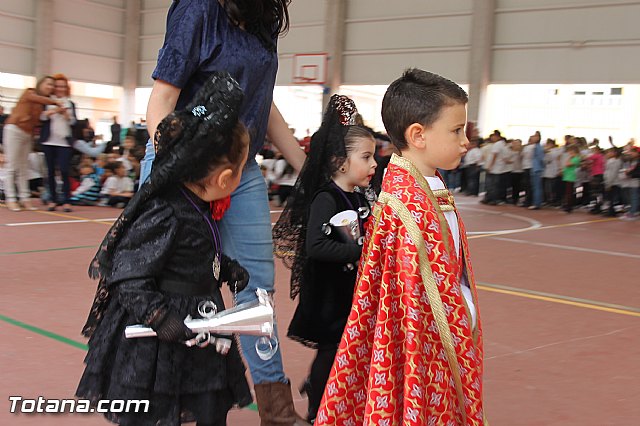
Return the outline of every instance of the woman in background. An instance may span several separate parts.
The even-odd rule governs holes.
[[[70,198],[71,194],[69,174],[71,167],[71,159],[73,152],[71,126],[75,124],[77,120],[74,103],[69,99],[70,91],[68,80],[64,74],[54,74],[54,90],[52,98],[59,102],[60,107],[46,106],[41,116],[43,122],[39,140],[46,159],[48,174],[48,187],[50,196],[48,211],[54,211],[58,205],[62,205],[65,212],[71,212]],[[62,197],[58,199],[56,177],[56,166],[59,171],[63,182],[62,191]]]
[[[34,131],[40,122],[40,117],[45,105],[56,105],[58,110],[62,111],[61,103],[49,97],[54,89],[54,79],[50,76],[46,76],[39,79],[35,88],[29,88],[24,91],[10,115],[6,120],[3,130],[3,141],[5,156],[5,188],[7,208],[12,211],[20,211],[21,207],[16,200],[19,200],[25,210],[37,210],[30,202],[30,192],[27,178],[28,160],[28,155],[32,151]],[[18,189],[18,193],[16,196],[16,184]]]

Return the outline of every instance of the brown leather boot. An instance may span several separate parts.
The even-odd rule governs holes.
[[[261,426],[309,426],[311,425],[297,414],[294,407],[290,383],[274,382],[276,383],[267,383],[259,384],[254,386],[259,413],[261,420]]]

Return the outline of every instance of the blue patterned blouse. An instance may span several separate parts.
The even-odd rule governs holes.
[[[159,52],[157,65],[152,75],[153,79],[160,79],[182,89],[175,108],[180,109],[185,107],[213,71],[227,71],[238,81],[244,92],[245,96],[241,109],[240,118],[247,127],[251,136],[250,159],[257,153],[264,143],[278,65],[277,52],[267,50],[257,37],[232,24],[227,16],[223,7],[215,0],[174,0],[168,12],[166,33],[164,43]]]

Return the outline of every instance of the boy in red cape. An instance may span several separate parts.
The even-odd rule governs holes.
[[[467,150],[468,142],[465,134],[467,94],[455,83],[437,75],[417,69],[410,69],[390,85],[383,99],[382,118],[392,142],[401,154],[392,157],[382,184],[382,190],[369,223],[351,313],[328,381],[315,425],[436,426],[486,425],[482,402],[482,334],[477,304],[477,294],[463,222],[458,214],[452,197],[437,173],[437,169],[454,170]]]

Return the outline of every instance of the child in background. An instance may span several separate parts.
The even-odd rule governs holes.
[[[338,232],[324,233],[326,225],[335,214],[347,210],[357,211],[359,232],[364,236],[364,223],[369,215],[370,207],[364,195],[353,190],[357,187],[367,187],[375,173],[376,163],[374,159],[375,141],[372,134],[364,126],[353,125],[353,118],[357,112],[352,99],[334,94],[329,103],[321,127],[312,137],[309,155],[297,181],[293,193],[273,230],[276,255],[283,257],[286,265],[291,268],[291,298],[299,297],[299,302],[288,330],[288,337],[316,350],[316,355],[302,390],[308,397],[307,421],[314,423],[320,402],[350,310],[356,278],[356,265],[362,250],[361,240],[341,240]]]
[[[382,102],[382,118],[392,142],[402,154],[392,156],[367,231],[352,308],[318,414],[315,425],[389,425],[400,426],[455,425],[476,426],[485,425],[482,397],[483,351],[475,281],[469,258],[469,249],[464,226],[450,193],[437,173],[437,169],[451,170],[456,168],[467,150],[468,142],[465,134],[467,94],[455,83],[435,74],[411,68],[389,86]]]
[[[105,173],[105,168],[108,162],[108,154],[103,153],[97,156],[94,162],[94,167],[96,175],[97,175],[100,179],[101,186],[103,184],[106,179],[106,176],[103,180],[104,171]]]
[[[568,157],[563,167],[562,177],[565,187],[565,204],[564,211],[568,213],[572,212],[575,202],[575,183],[577,179],[578,168],[581,163],[581,159],[579,147],[576,145],[572,145],[567,148],[567,153]]]
[[[209,210],[210,202],[226,198],[238,185],[248,151],[248,133],[238,119],[238,109],[242,101],[242,93],[236,82],[223,74],[215,73],[185,110],[172,113],[161,122],[155,135],[158,150],[150,180],[136,194],[107,234],[90,267],[90,277],[99,279],[96,297],[83,333],[90,338],[85,370],[76,392],[77,396],[97,403],[100,399],[149,400],[148,412],[106,412],[107,419],[118,424],[136,426],[176,425],[195,421],[198,426],[224,426],[229,409],[234,405],[247,406],[252,399],[245,375],[245,370],[235,339],[231,340],[229,352],[219,351],[216,344],[189,347],[183,343],[193,335],[183,322],[188,315],[199,319],[199,303],[213,303],[219,312],[225,309],[220,288],[225,281],[233,291],[240,291],[250,280],[246,270],[222,253],[217,225]],[[143,323],[157,332],[157,337],[126,339],[124,333],[125,326]],[[217,261],[220,269],[211,269]]]
[[[119,162],[115,162],[107,166],[113,170],[114,175],[106,179],[101,191],[101,195],[107,198],[107,205],[114,207],[123,208],[130,200],[134,193],[134,184],[130,177],[127,176],[127,171],[123,164]]]
[[[72,205],[78,205],[91,206],[96,204],[99,200],[101,187],[99,178],[92,165],[84,164],[80,169],[80,173],[81,181],[79,187],[72,191],[70,201]]]
[[[135,146],[129,153],[129,161],[132,167],[129,176],[133,180],[134,184],[134,191],[137,191],[139,187],[139,181],[140,173],[141,161],[144,157],[144,148],[141,146]]]
[[[120,148],[120,156],[118,159],[124,166],[127,172],[129,173],[133,170],[133,166],[130,160],[130,154],[136,145],[136,140],[134,136],[129,136],[129,135],[124,138],[123,144]]]
[[[624,164],[623,172],[625,180],[625,187],[630,206],[629,211],[622,216],[621,219],[626,220],[636,220],[640,214],[640,149],[632,146],[627,151],[627,160]]]
[[[31,197],[41,198],[45,195],[44,178],[47,174],[46,160],[44,153],[37,151],[32,151],[28,157],[28,163],[27,178],[29,182],[29,186],[31,193]]]
[[[0,200],[5,200],[5,185],[6,171],[4,167],[5,161],[5,156],[3,152],[0,152]]]
[[[605,194],[605,199],[609,202],[606,215],[609,217],[616,217],[616,212],[615,208],[621,197],[621,192],[619,175],[622,168],[622,161],[620,157],[620,152],[618,148],[612,147],[606,151],[606,158],[605,169],[603,178]]]

